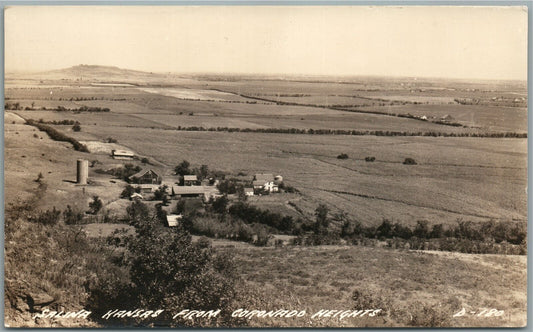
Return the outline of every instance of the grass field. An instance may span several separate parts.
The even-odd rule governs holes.
[[[305,202],[303,208],[311,216],[314,209],[319,202],[326,202],[336,212],[345,211],[362,222],[370,224],[380,223],[384,217],[414,225],[418,219],[426,219],[432,222],[454,222],[459,218],[471,220],[526,220],[527,210],[525,186],[527,169],[525,147],[526,139],[485,139],[469,138],[370,137],[295,135],[244,133],[180,132],[143,128],[136,128],[133,136],[128,128],[91,126],[84,128],[84,134],[72,133],[74,137],[86,138],[87,134],[99,139],[111,136],[116,138],[122,145],[134,147],[136,152],[153,158],[170,167],[177,165],[184,158],[197,165],[206,164],[211,168],[222,170],[235,175],[240,171],[250,174],[265,172],[281,173],[287,182],[301,191]],[[402,165],[406,157],[414,158],[419,165]],[[347,160],[340,160],[335,157],[345,152],[351,157]],[[363,161],[366,156],[375,156],[377,161],[371,163]]]

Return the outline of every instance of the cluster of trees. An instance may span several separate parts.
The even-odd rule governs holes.
[[[257,223],[265,225],[286,234],[291,234],[295,227],[295,223],[301,223],[301,221],[295,221],[292,216],[286,216],[267,210],[263,210],[261,209],[243,202],[238,202],[231,205],[228,210],[228,214],[249,224]]]
[[[223,172],[210,170],[207,165],[201,165],[198,169],[198,167],[191,168],[191,164],[187,160],[183,160],[180,164],[177,165],[174,169],[175,174],[182,177],[186,175],[196,175],[199,182],[205,179],[217,179],[215,178],[224,179],[225,175]]]
[[[109,244],[121,248],[124,253],[117,257],[113,257],[114,264],[126,270],[126,278],[122,275],[111,275],[98,281],[91,290],[88,308],[94,312],[96,317],[100,317],[109,310],[125,307],[126,303],[128,308],[193,308],[199,310],[212,310],[225,309],[215,318],[210,319],[192,320],[180,318],[173,319],[174,311],[166,310],[158,316],[151,319],[149,323],[158,326],[176,327],[183,326],[231,326],[236,324],[236,319],[230,316],[236,300],[238,278],[232,266],[231,259],[227,254],[218,254],[212,249],[209,241],[200,241],[193,243],[190,234],[181,226],[170,229],[163,227],[156,213],[149,210],[142,202],[133,202],[127,210],[129,222],[135,229],[135,235],[129,236],[115,234],[107,240]],[[105,324],[116,323],[123,324],[122,319],[111,317]],[[131,324],[131,317],[127,322]]]
[[[102,171],[104,170],[97,170],[96,172],[108,174],[116,177],[125,181],[130,181],[129,178],[130,176],[135,174],[139,172],[142,168],[129,163],[127,163],[123,167],[113,168],[108,170]]]
[[[246,322],[230,316],[237,307],[237,302],[244,299],[237,285],[242,283],[234,269],[231,256],[214,251],[209,241],[205,239],[193,243],[190,234],[181,227],[170,229],[163,227],[154,211],[139,202],[135,202],[127,208],[128,222],[136,231],[132,236],[124,230],[117,231],[102,241],[91,241],[79,227],[69,227],[59,223],[48,223],[34,224],[27,222],[27,216],[37,213],[32,208],[36,205],[28,203],[21,206],[9,206],[6,215],[5,236],[10,245],[5,249],[6,279],[6,309],[23,308],[18,305],[17,298],[26,298],[28,293],[45,291],[57,298],[54,304],[82,308],[92,312],[90,318],[108,326],[114,325],[121,326],[200,327],[245,326]],[[117,309],[132,310],[137,308],[154,310],[166,309],[162,314],[145,319],[133,318],[101,318],[108,311]],[[220,314],[210,319],[192,320],[172,317],[181,307],[202,310],[221,310]],[[66,212],[74,221],[77,212],[68,206]],[[47,214],[60,218],[57,210],[53,210]],[[16,269],[23,263],[32,269]],[[43,255],[55,263],[50,265],[48,260],[42,260]],[[34,283],[20,282],[33,279]]]
[[[56,111],[70,111],[78,113],[81,112],[108,112],[111,110],[108,108],[94,107],[82,106],[78,108],[67,108],[63,106],[57,106]]]
[[[82,152],[89,152],[88,148],[75,139],[68,136],[62,133],[51,127],[41,123],[36,122],[30,119],[31,120],[27,120],[27,124],[32,125],[36,127],[41,131],[43,131],[47,133],[51,139],[58,141],[63,141],[68,142],[72,144],[75,150]]]
[[[57,120],[45,121],[41,118],[42,119],[39,119],[38,123],[44,124],[61,125],[73,125],[80,124],[78,121],[74,120]]]
[[[55,206],[51,209],[34,211],[33,209],[31,214],[28,214],[28,221],[49,226],[56,225],[59,221],[63,220],[65,224],[70,225],[82,224],[87,214],[97,215],[103,207],[103,202],[99,197],[95,195],[89,205],[89,209],[85,212],[78,209],[74,209],[68,204],[66,209],[62,211],[56,208]]]
[[[23,108],[20,104],[19,102],[12,103],[8,102],[6,102],[4,108],[6,110],[23,110]]]
[[[375,136],[408,136],[441,137],[480,137],[503,138],[527,138],[527,133],[505,132],[461,132],[457,133],[439,132],[432,131],[428,132],[387,131],[377,130],[372,131],[332,129],[310,129],[288,128],[243,128],[221,127],[211,127],[207,128],[198,126],[183,127],[179,126],[175,130],[184,131],[205,131],[218,132],[269,133],[292,134],[326,135],[330,135]],[[449,122],[440,123],[442,124],[454,126],[463,126],[460,124],[456,124]]]
[[[400,248],[445,250],[472,253],[507,253],[526,254],[527,222],[498,222],[494,221],[476,222],[458,220],[456,225],[447,226],[442,224],[434,224],[431,228],[428,221],[418,221],[415,227],[411,228],[398,223],[394,223],[386,219],[378,226],[365,226],[357,221],[349,220],[343,213],[334,217],[337,222],[341,222],[340,231],[333,231],[329,226],[331,220],[328,216],[329,209],[325,205],[320,205],[315,212],[316,219],[312,234],[302,234],[296,239],[295,244],[311,245],[332,244],[337,244],[344,240],[353,244],[376,245],[378,241],[387,241],[388,245]]]

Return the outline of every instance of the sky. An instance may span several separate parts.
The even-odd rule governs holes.
[[[192,73],[235,73],[239,74],[383,76],[436,77],[474,79],[527,79],[527,7],[453,7],[307,6],[89,6],[82,7],[54,6],[11,6],[5,10],[5,71],[40,71],[64,68],[81,64],[117,66],[123,68],[155,72]]]

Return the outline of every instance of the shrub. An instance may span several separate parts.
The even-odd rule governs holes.
[[[74,211],[69,204],[68,206],[67,204],[67,209],[63,211],[63,218],[65,222],[65,224],[70,225],[74,225],[79,224],[82,222],[84,213],[80,211]]]
[[[36,180],[34,181],[40,183],[44,177],[42,173],[43,172],[39,172],[39,173]]]
[[[339,155],[338,154],[337,159],[347,159],[349,158],[347,154],[343,153]]]
[[[39,212],[37,215],[30,219],[30,221],[33,221],[40,224],[47,225],[56,225],[59,220],[59,219],[61,212],[54,207],[52,208],[54,209]]]
[[[72,128],[72,129],[74,132],[78,132],[81,131],[81,126],[79,124],[75,124]]]
[[[93,197],[93,201],[89,203],[89,213],[95,215],[100,211],[103,206],[103,203],[101,199],[96,195],[94,196]]]
[[[405,158],[405,159],[403,163],[405,165],[415,165],[417,164],[415,160],[411,158]]]
[[[365,161],[368,162],[373,162],[375,161],[375,157],[371,156],[373,157],[365,157]]]

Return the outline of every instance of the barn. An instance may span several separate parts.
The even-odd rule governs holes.
[[[132,175],[128,178],[132,183],[143,184],[160,184],[162,181],[162,177],[152,169],[143,169],[137,173]]]
[[[125,160],[132,160],[134,156],[134,154],[132,151],[126,150],[112,150],[112,156],[114,159]]]

